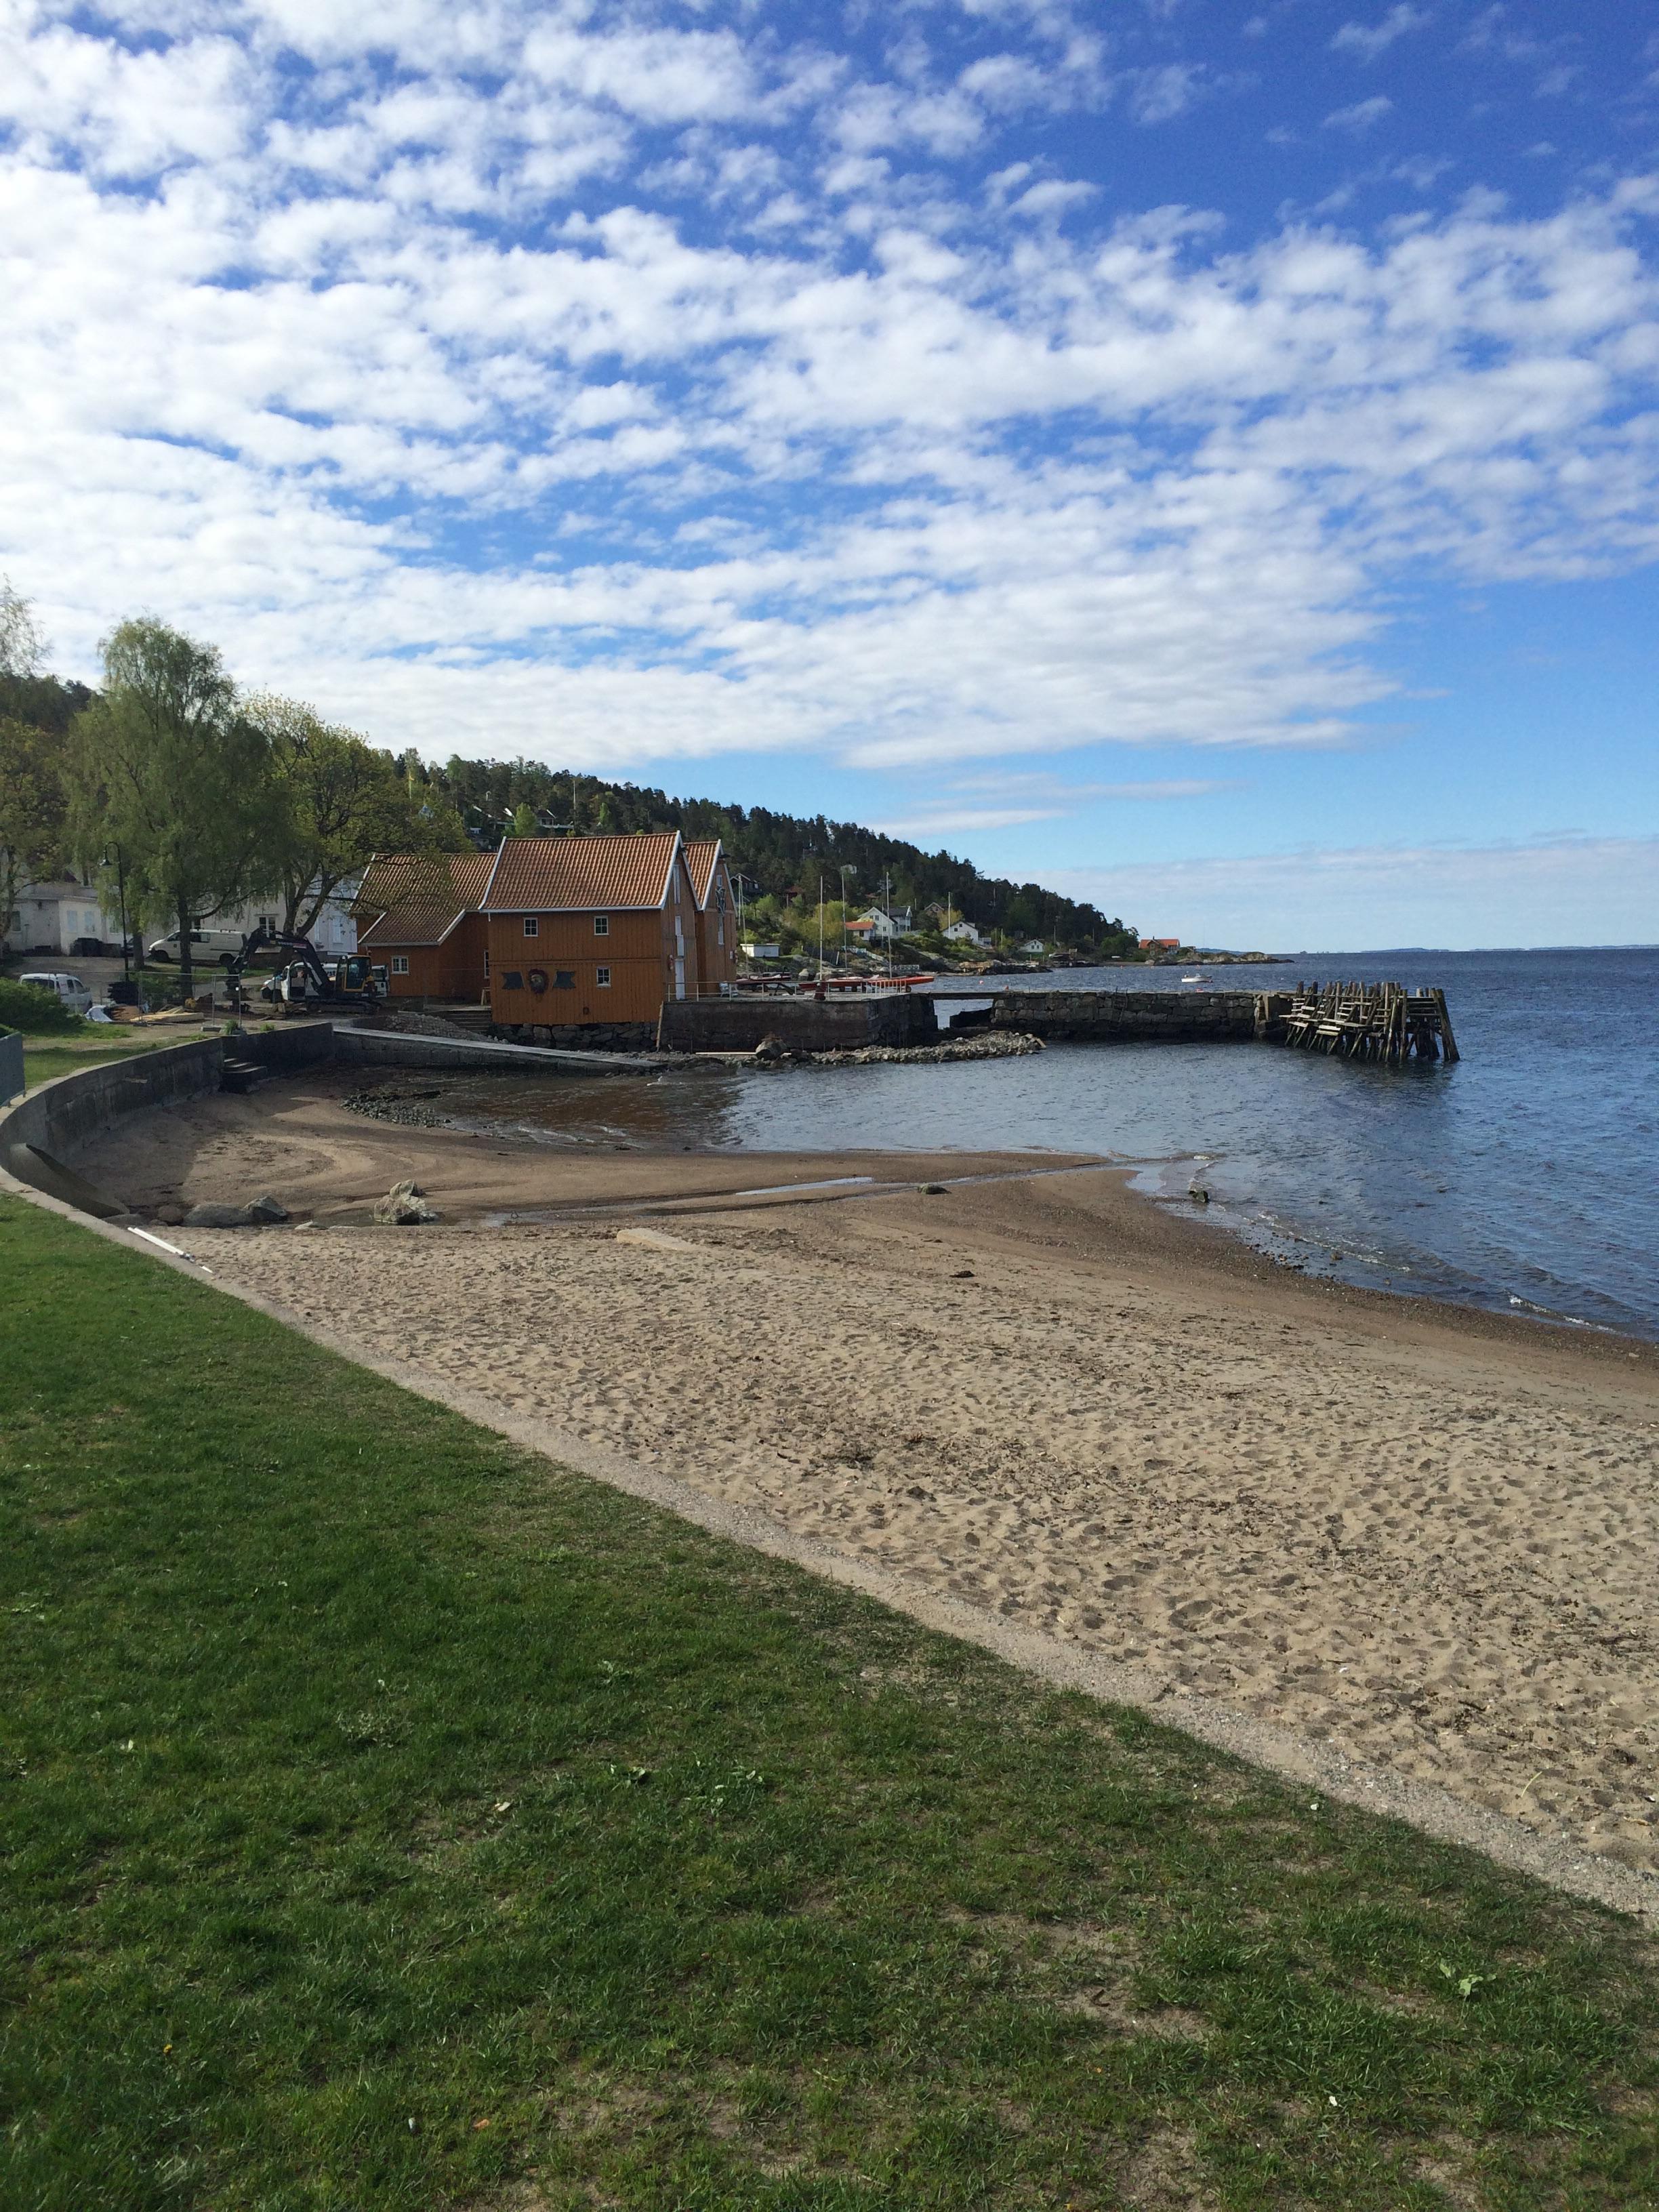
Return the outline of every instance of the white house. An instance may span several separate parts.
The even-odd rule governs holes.
[[[69,953],[78,940],[90,939],[118,946],[120,936],[119,917],[104,913],[95,891],[70,878],[23,885],[17,892],[14,921],[3,936],[3,951],[13,954]]]
[[[1018,949],[1026,954],[1042,954],[1048,949],[1045,941],[1040,939],[1031,939],[1023,942]]]
[[[68,878],[24,885],[16,895],[15,921],[0,942],[0,949],[9,954],[71,953],[76,942],[90,938],[118,951],[121,930],[118,915],[104,910],[94,890]],[[310,934],[318,951],[329,957],[357,951],[356,923],[348,908],[357,887],[356,878],[343,885],[325,902]],[[281,920],[280,912],[268,902],[263,906],[252,905],[206,918],[213,927],[246,935],[263,920],[274,928]],[[166,932],[168,925],[159,925],[143,933],[146,945]]]
[[[988,942],[981,935],[976,926],[964,918],[950,925],[942,933],[947,941],[983,946]]]
[[[878,907],[872,907],[849,927],[849,932],[866,936],[871,942],[890,942],[895,938],[909,935],[913,927],[911,910],[908,908],[894,909],[890,913]]]
[[[354,953],[358,950],[356,923],[349,909],[362,878],[356,875],[341,884],[323,906],[308,933],[318,951],[327,957]],[[272,932],[281,925],[282,904],[267,900],[211,917],[213,927],[248,935],[263,921]]]

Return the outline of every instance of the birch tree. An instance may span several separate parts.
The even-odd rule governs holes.
[[[123,622],[103,642],[104,690],[76,723],[70,757],[70,781],[79,840],[88,854],[118,848],[126,870],[129,903],[143,919],[167,919],[179,928],[181,978],[186,999],[194,988],[191,932],[203,919],[277,888],[279,818],[268,738],[242,711],[219,652],[149,617]]]

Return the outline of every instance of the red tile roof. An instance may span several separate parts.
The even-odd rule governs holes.
[[[677,832],[633,836],[599,835],[510,839],[503,845],[495,873],[482,904],[485,912],[546,912],[659,908],[668,895],[671,869],[679,842]]]
[[[685,859],[696,902],[701,909],[708,907],[716,873],[716,864],[721,854],[720,840],[715,839],[687,840],[684,846]]]
[[[442,941],[467,912],[475,911],[482,900],[496,859],[495,852],[470,852],[428,855],[376,854],[366,872],[353,905],[360,922],[360,949],[383,949],[394,945],[434,945]]]

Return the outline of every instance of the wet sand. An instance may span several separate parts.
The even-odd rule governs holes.
[[[702,1155],[589,1146],[574,1152],[358,1119],[325,1079],[134,1119],[75,1164],[137,1206],[274,1193],[311,1227],[188,1234],[181,1240],[215,1269],[403,1365],[646,1464],[712,1496],[758,1509],[828,1547],[1269,1722],[1641,1868],[1659,1868],[1659,1638],[1650,1596],[1659,1571],[1659,1351],[1614,1340],[1304,1281],[1124,1188],[1121,1170],[1025,1155]],[[372,1197],[411,1175],[445,1212],[442,1227],[393,1231],[360,1225]],[[886,1183],[750,1199],[734,1194],[844,1176]]]

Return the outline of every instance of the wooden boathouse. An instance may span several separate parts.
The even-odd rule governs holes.
[[[369,862],[353,903],[359,929],[358,949],[387,969],[387,991],[392,999],[433,999],[479,1003],[485,991],[485,927],[480,908],[497,854],[470,851],[426,855],[378,854]]]
[[[700,985],[696,893],[678,832],[511,839],[502,844],[483,900],[492,1025],[555,1033],[541,1042],[561,1042],[557,1031],[589,1028],[653,1034],[663,1004],[696,997]]]
[[[736,981],[738,971],[735,901],[729,871],[720,839],[687,840],[684,850],[693,890],[700,994],[716,994]]]

